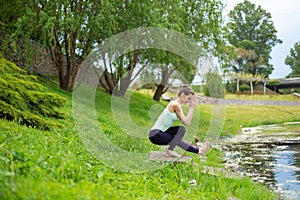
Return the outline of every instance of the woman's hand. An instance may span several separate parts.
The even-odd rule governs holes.
[[[191,107],[195,107],[195,106],[197,103],[197,99],[195,95],[194,95],[190,98],[189,103],[190,108]]]

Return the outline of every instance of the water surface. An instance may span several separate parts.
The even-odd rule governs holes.
[[[272,190],[280,194],[282,199],[293,199],[300,200],[300,125],[294,124],[287,124],[283,125],[263,126],[252,128],[247,128],[243,129],[243,134],[226,140],[225,142],[228,149],[226,152],[226,162],[229,164],[238,164],[243,174],[250,177],[254,181],[264,184]]]

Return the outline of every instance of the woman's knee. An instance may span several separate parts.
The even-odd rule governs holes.
[[[183,126],[179,126],[178,130],[178,134],[179,133],[184,135],[186,132],[186,128]]]

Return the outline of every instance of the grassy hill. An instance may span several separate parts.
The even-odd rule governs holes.
[[[72,95],[61,90],[53,83],[40,79],[40,82],[50,91],[65,97],[68,101],[62,109],[67,114],[66,119],[56,119],[56,123],[63,124],[63,128],[59,128],[49,131],[45,131],[26,127],[4,119],[0,119],[0,199],[145,199],[227,199],[234,197],[241,199],[273,199],[277,196],[258,183],[254,183],[247,178],[239,179],[229,179],[221,176],[217,177],[201,173],[202,165],[222,166],[222,152],[215,150],[210,151],[206,160],[199,159],[196,155],[186,154],[193,156],[194,162],[198,163],[199,169],[196,169],[189,164],[164,164],[163,169],[141,173],[131,173],[119,171],[103,162],[88,151],[79,135],[74,122],[72,107]],[[148,135],[147,129],[159,113],[158,111],[165,106],[166,102],[156,103],[146,94],[135,92],[130,96],[115,99],[122,105],[128,104],[129,110],[123,112],[119,109],[117,117],[111,109],[117,109],[115,104],[112,104],[111,96],[99,89],[95,96],[96,113],[101,129],[110,142],[126,152],[141,153],[147,153],[154,150],[162,150],[150,143],[147,138],[137,138],[131,136],[139,134]],[[226,116],[222,134],[234,134],[239,133],[241,125],[247,126],[300,120],[300,109],[290,107],[228,106],[226,110]],[[193,123],[188,129],[188,134],[204,138],[211,121],[211,105],[201,105],[195,114]],[[128,127],[124,127],[130,117],[141,129],[131,127],[132,133],[128,133]],[[189,181],[196,179],[197,186],[190,185]],[[118,163],[123,165],[127,163]]]

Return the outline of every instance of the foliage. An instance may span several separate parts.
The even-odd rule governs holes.
[[[39,0],[37,1],[29,1],[19,0],[19,5],[26,5],[26,11],[20,16],[13,16],[17,18],[11,39],[8,43],[9,46],[17,48],[18,44],[18,38],[22,38],[26,44],[26,52],[31,50],[33,48],[31,42],[27,42],[33,40],[45,47],[47,51],[51,56],[55,66],[58,70],[60,87],[67,91],[72,91],[79,70],[84,59],[90,52],[96,41],[104,37],[101,31],[103,27],[102,24],[111,18],[110,7],[110,3],[107,1],[86,1],[80,0],[72,1],[68,0],[48,1]],[[13,5],[13,1],[8,1],[8,7]],[[24,59],[34,59],[30,56]],[[111,24],[113,24],[113,20],[110,20]]]
[[[227,81],[225,87],[227,92],[228,92],[232,94],[236,92],[236,84],[232,82]]]
[[[4,0],[0,0],[0,6],[1,4],[0,11],[1,15],[0,16],[0,27],[4,27],[9,30],[12,31],[13,31],[15,24],[20,17],[26,12],[26,7],[28,6],[27,2],[21,0],[9,1]],[[25,6],[24,4],[25,2]]]
[[[15,120],[22,124],[33,127],[44,129],[50,129],[58,126],[59,125],[49,119],[52,118],[64,118],[64,114],[58,109],[66,102],[66,99],[54,93],[44,92],[45,88],[40,84],[36,82],[36,77],[29,75],[23,70],[19,68],[14,64],[0,57],[0,118],[5,118],[9,120]]]
[[[280,83],[281,82],[277,79],[270,79],[267,83],[267,85],[272,86],[278,86]]]
[[[249,90],[250,90],[250,86],[246,84],[242,84],[241,86],[240,84],[240,91],[243,92]]]
[[[259,67],[262,66],[263,60],[263,58],[259,56],[252,50],[247,50],[242,48],[238,48],[237,51],[237,55],[235,59],[234,58],[236,65],[235,65],[232,66],[234,71],[237,73],[239,72],[244,73],[257,74],[259,70]]]
[[[294,45],[294,46],[295,47],[290,49],[290,53],[285,59],[285,64],[290,66],[291,70],[292,70],[288,77],[299,77],[300,75],[300,42],[296,42]]]
[[[224,88],[222,81],[222,77],[216,72],[209,71],[205,76],[206,81],[206,85],[204,88],[204,92],[206,96],[208,96],[218,98],[224,98],[225,93]]]
[[[87,1],[79,0],[73,1],[69,0],[47,1],[42,0],[32,1],[19,0],[17,1],[5,1],[3,9],[2,21],[8,21],[13,30],[12,39],[5,44],[15,49],[18,45],[17,38],[23,38],[26,42],[27,51],[33,49],[30,40],[34,40],[43,45],[51,56],[59,73],[59,79],[60,87],[67,91],[72,91],[77,76],[83,61],[97,43],[101,47],[106,39],[124,31],[140,27],[160,27],[178,31],[194,39],[205,48],[213,52],[217,55],[216,50],[219,44],[223,43],[221,24],[222,22],[222,3],[220,0],[216,1],[191,1],[171,0],[161,1],[157,0],[129,1],[114,0],[96,1],[89,0]],[[114,89],[122,96],[133,78],[131,72],[135,69],[138,64],[142,65],[148,63],[140,56],[141,50],[137,49],[132,52],[127,53],[123,55],[116,61],[115,57],[108,62],[113,65],[106,68],[106,80],[111,79],[109,83],[113,83],[113,87],[109,88],[111,94]],[[10,8],[14,7],[16,4],[18,8],[21,6],[20,12],[10,12]],[[117,84],[120,80],[121,84]]]
[[[246,80],[247,81],[250,83],[251,94],[253,95],[253,83],[255,83],[263,80],[262,76],[258,74],[253,74],[255,75],[251,74],[245,74],[242,76],[242,80]]]
[[[241,90],[240,85],[240,81],[247,82],[245,83],[250,83],[250,88],[252,96],[253,94],[253,88],[255,83],[257,82],[264,81],[263,75],[258,74],[246,73],[240,73],[242,72],[237,73],[233,72],[235,73],[231,73],[230,79],[235,82],[236,82],[236,91],[240,91]]]
[[[11,40],[10,36],[15,30],[15,26],[19,18],[23,16],[26,12],[26,8],[29,4],[25,1],[21,0],[12,1],[0,0],[0,6],[1,4],[0,11],[1,15],[0,16],[0,51],[5,57],[14,62],[19,61],[18,64],[21,68],[24,65],[20,65],[27,62],[21,59],[21,56],[23,54],[25,53],[18,47],[14,45],[17,44],[19,45],[17,46],[21,46],[20,40],[18,39]],[[25,56],[29,55],[30,51],[29,50]],[[35,50],[33,47],[32,49],[28,49],[34,51]],[[15,44],[12,44],[12,40],[13,42]]]
[[[200,85],[191,85],[191,87],[195,93],[198,93],[202,92],[201,89],[202,86]]]
[[[272,73],[273,68],[269,61],[271,57],[270,55],[272,48],[278,43],[282,42],[276,35],[277,31],[274,26],[270,13],[263,9],[259,5],[258,7],[254,4],[247,0],[236,5],[233,10],[231,10],[229,14],[230,20],[227,25],[229,30],[228,36],[230,44],[234,45],[236,48],[240,48],[244,49],[248,51],[253,51],[259,57],[263,58],[262,63],[266,68],[257,69],[260,74],[267,76]]]
[[[220,55],[218,52],[219,46],[224,42],[223,39],[221,26],[222,22],[222,1],[184,1],[178,0],[168,1],[162,1],[155,0],[151,1],[143,1],[143,7],[140,2],[132,1],[128,1],[116,4],[120,7],[121,12],[119,13],[120,17],[116,18],[115,25],[117,31],[107,37],[120,32],[139,27],[157,27],[178,32],[193,39],[197,42],[202,49],[196,52],[185,52],[191,49],[186,43],[187,47],[179,46],[185,54],[201,54],[203,50],[211,52],[215,55]],[[113,90],[117,91],[116,95],[123,96],[134,77],[132,71],[139,65],[145,68],[147,64],[159,66],[160,74],[160,80],[164,80],[158,88],[153,98],[158,100],[165,89],[164,86],[172,74],[177,72],[184,75],[186,80],[190,81],[194,76],[195,72],[194,68],[191,64],[174,54],[160,49],[149,49],[147,50],[137,49],[133,51],[120,56],[116,61],[113,55],[109,65],[105,67],[104,71],[109,73],[104,73],[106,83],[103,83],[110,94]],[[172,34],[159,36],[170,38]],[[153,37],[152,41],[156,40],[155,35]],[[180,44],[169,44],[174,46]],[[99,43],[100,47],[103,44]],[[150,69],[157,70],[155,68]],[[171,64],[171,69],[169,69]]]
[[[157,49],[152,49],[149,51],[147,51],[147,55],[143,53],[143,57],[149,61],[149,63],[147,66],[147,70],[150,70],[153,76],[149,83],[153,83],[157,86],[153,98],[154,100],[159,101],[162,94],[166,92],[168,88],[172,85],[175,80],[180,81],[184,84],[190,84],[194,78],[196,70],[193,65],[183,58],[171,52],[161,50]]]

